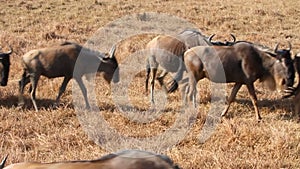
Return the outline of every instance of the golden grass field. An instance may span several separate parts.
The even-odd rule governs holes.
[[[221,40],[229,40],[231,32],[240,40],[247,40],[274,47],[277,42],[282,42],[282,47],[286,47],[287,41],[291,42],[293,46],[293,54],[300,51],[300,24],[299,20],[300,8],[300,1],[293,0],[277,1],[257,0],[253,1],[241,0],[206,1],[192,0],[181,1],[177,0],[134,1],[130,0],[123,1],[93,0],[86,1],[70,0],[63,1],[59,0],[46,1],[36,0],[20,0],[8,1],[0,0],[0,44],[5,51],[8,45],[12,46],[14,50],[11,59],[11,68],[8,86],[1,87],[0,98],[0,158],[9,153],[8,164],[26,161],[34,161],[45,162],[71,160],[95,159],[112,152],[96,144],[90,136],[84,131],[84,127],[78,118],[72,102],[72,84],[71,82],[61,100],[61,104],[56,110],[53,106],[62,78],[53,79],[41,78],[38,86],[37,93],[39,112],[34,111],[28,92],[25,92],[26,106],[22,109],[17,108],[18,81],[22,74],[21,56],[29,50],[56,45],[61,42],[66,40],[85,44],[98,29],[123,16],[147,12],[163,13],[176,16],[194,24],[206,35],[217,34],[216,39]],[[209,83],[206,79],[198,83],[199,112],[196,120],[187,134],[179,143],[162,152],[170,157],[184,169],[211,168],[300,168],[300,125],[295,114],[291,98],[282,100],[280,92],[267,90],[259,83],[255,84],[257,92],[259,108],[263,119],[262,123],[257,123],[252,105],[247,90],[243,87],[237,95],[237,100],[229,110],[227,118],[219,124],[211,137],[205,143],[199,143],[198,137],[203,125],[207,111],[211,107]],[[154,121],[144,124],[138,123],[124,117],[116,107],[112,99],[110,87],[100,76],[96,82],[97,104],[102,115],[108,124],[124,135],[139,138],[145,138],[161,134],[169,128],[180,114],[180,92],[168,96],[169,102],[162,114]],[[145,73],[141,72],[135,76],[135,81],[130,84],[128,91],[133,107],[142,110],[149,108],[149,97],[144,92],[144,85]],[[120,63],[131,53],[144,48],[145,45],[154,35],[142,35],[124,40],[118,44],[116,55]],[[233,85],[228,85],[228,93]],[[171,140],[178,138],[167,138]]]

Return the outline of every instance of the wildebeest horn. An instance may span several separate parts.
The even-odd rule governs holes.
[[[278,42],[275,47],[274,52],[277,53],[278,48],[279,44]]]
[[[6,156],[2,161],[0,165],[0,169],[3,169],[5,165],[5,163],[8,157],[8,155],[6,155]]]
[[[288,43],[289,46],[287,50],[290,51],[292,48],[292,46],[289,40]]]
[[[5,54],[9,54],[8,55],[12,53],[13,52],[13,48],[12,50],[11,46],[9,46],[10,50],[11,51],[9,51]]]
[[[216,35],[214,34],[212,34],[208,39],[209,42],[211,42],[212,38]]]
[[[115,53],[116,47],[116,45],[113,45],[109,53],[109,57],[112,58],[113,58]]]
[[[236,38],[232,33],[230,34],[233,39],[233,42],[236,42]]]

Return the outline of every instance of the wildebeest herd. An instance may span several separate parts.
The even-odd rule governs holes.
[[[254,82],[258,80],[265,83],[272,89],[279,88],[284,89],[285,94],[284,98],[294,96],[295,112],[299,117],[300,109],[300,85],[294,86],[295,74],[300,72],[300,54],[296,54],[293,58],[291,54],[292,45],[288,42],[289,46],[287,49],[279,49],[279,42],[274,49],[247,41],[236,41],[235,35],[230,34],[234,41],[212,41],[213,35],[209,37],[204,35],[196,29],[188,29],[181,32],[176,36],[159,35],[153,39],[147,44],[146,49],[148,51],[146,70],[146,79],[145,89],[148,90],[148,84],[151,73],[151,79],[150,83],[151,87],[150,95],[152,104],[154,104],[154,84],[156,79],[166,92],[170,93],[181,87],[183,97],[186,105],[195,105],[196,99],[196,85],[199,80],[206,78],[213,82],[220,83],[234,83],[227,105],[223,111],[221,116],[225,116],[242,85],[246,85],[255,111],[257,120],[262,120],[257,105],[257,98],[254,86]],[[41,75],[49,78],[64,77],[55,102],[58,103],[69,81],[74,78],[79,85],[85,100],[86,108],[90,107],[87,95],[87,90],[82,80],[82,76],[93,71],[92,66],[98,66],[97,72],[104,72],[104,78],[108,83],[112,82],[119,82],[119,73],[118,62],[115,56],[116,45],[112,47],[111,51],[107,54],[84,47],[79,44],[70,42],[65,42],[59,45],[46,48],[29,51],[22,58],[24,72],[19,82],[19,102],[18,104],[21,108],[24,104],[23,94],[25,85],[31,82],[31,99],[35,110],[38,111],[35,95],[38,81]],[[86,161],[78,161],[40,164],[42,163],[21,163],[10,165],[4,169],[34,168],[53,168],[57,169],[68,168],[72,169],[81,168],[97,169],[102,168],[139,168],[155,168],[159,169],[178,168],[168,157],[151,153],[144,151],[128,150],[128,151],[115,154],[111,154],[103,157],[98,160]],[[7,52],[0,53],[0,70],[1,86],[6,86],[9,74],[11,50]],[[169,87],[164,84],[164,79],[168,72],[175,73]],[[159,65],[163,70],[162,74],[158,77],[156,77]],[[4,168],[6,157],[0,165],[0,169]],[[134,158],[134,156],[144,156],[149,155],[149,158]],[[77,57],[83,54],[83,58]],[[178,86],[181,81],[182,86]],[[89,65],[92,63],[96,65]]]

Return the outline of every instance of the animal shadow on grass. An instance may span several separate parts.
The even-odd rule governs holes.
[[[10,96],[0,97],[0,106],[2,107],[9,108],[16,107],[18,103],[18,97],[13,95],[8,95]]]
[[[267,108],[269,112],[270,113],[271,113],[277,110],[281,110],[286,113],[283,113],[277,114],[276,119],[281,120],[294,120],[298,119],[298,115],[294,113],[294,109],[293,98],[290,98],[286,99],[278,99],[274,100],[264,99],[258,99],[257,104],[258,102],[258,108],[261,112],[263,108]],[[252,110],[249,110],[254,113],[254,108],[251,100],[247,98],[236,98],[229,109],[229,110],[226,116],[226,119],[230,119],[236,117],[235,113],[230,113],[233,111],[233,107],[236,103],[242,106],[248,107]],[[197,100],[197,101],[199,105],[204,104],[204,105],[209,104],[211,104],[211,97],[209,96],[200,96],[199,100]],[[225,104],[227,105],[227,100]],[[239,114],[241,113],[236,113]]]
[[[67,101],[65,101],[61,100],[59,104],[57,105],[54,99],[36,99],[36,103],[37,103],[38,110],[55,110],[60,107],[72,109],[74,108],[73,104]],[[14,99],[14,103],[9,107],[14,106],[15,106],[19,108],[24,110],[28,110],[35,111],[33,104],[30,98],[24,98],[24,105],[22,107],[18,107],[18,97],[15,97]]]
[[[269,109],[269,113],[271,113],[278,109],[281,110],[283,110],[285,112],[293,112],[291,113],[282,113],[277,115],[276,119],[281,120],[289,120],[296,119],[298,118],[296,114],[294,112],[294,107],[292,99],[279,99],[275,100],[263,99],[262,100],[258,100],[258,108],[261,112],[262,107],[263,109],[264,107]],[[237,99],[234,101],[238,104],[241,104],[246,105],[253,109],[253,113],[254,111],[253,105],[250,99]]]

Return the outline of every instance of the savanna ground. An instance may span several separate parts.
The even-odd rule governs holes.
[[[0,157],[9,154],[8,164],[25,161],[38,161],[43,162],[88,159],[94,159],[111,152],[95,143],[93,138],[84,131],[84,127],[78,118],[72,102],[72,87],[71,82],[62,98],[60,106],[56,109],[52,106],[62,79],[40,79],[37,93],[39,112],[35,112],[28,93],[26,92],[26,106],[21,110],[17,108],[17,100],[18,82],[22,73],[21,56],[29,50],[54,45],[66,40],[77,42],[83,44],[100,28],[125,15],[149,12],[164,13],[182,18],[194,24],[206,35],[217,34],[215,38],[220,40],[229,39],[229,33],[235,34],[238,40],[247,40],[274,47],[277,42],[282,42],[283,48],[289,40],[293,46],[292,50],[294,54],[300,50],[300,25],[298,20],[300,11],[300,1],[293,0],[277,1],[265,1],[261,0],[251,1],[244,0],[202,1],[191,0],[183,1],[158,0],[154,1],[100,1],[96,0],[86,1],[76,1],[72,0],[62,1],[24,1],[20,0],[10,1],[0,0],[0,39],[3,50],[8,49],[7,45],[11,45],[14,50],[11,59],[11,70],[7,87],[1,87],[0,100]],[[297,117],[293,112],[292,99],[282,100],[279,92],[266,90],[259,82],[255,84],[259,100],[258,104],[264,121],[258,124],[255,118],[255,114],[246,89],[244,88],[238,93],[237,100],[230,109],[227,119],[220,123],[211,137],[204,143],[199,143],[198,137],[205,120],[205,116],[211,105],[209,83],[205,80],[198,84],[199,111],[195,122],[186,136],[179,143],[163,152],[168,155],[183,168],[300,168],[300,126],[297,122]],[[104,119],[120,133],[126,136],[145,138],[163,133],[173,124],[180,113],[180,92],[168,96],[169,102],[161,115],[154,121],[144,124],[131,121],[121,114],[113,102],[111,94],[111,86],[106,83],[99,76],[96,86],[97,104]],[[134,107],[140,110],[149,109],[149,97],[144,94],[144,75],[142,71],[129,86],[128,92]],[[131,53],[143,48],[153,36],[149,35],[142,35],[124,40],[118,44],[116,55],[120,63]],[[131,114],[140,112],[135,110]]]

